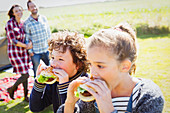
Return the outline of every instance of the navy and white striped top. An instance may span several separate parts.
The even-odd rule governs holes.
[[[117,98],[112,98],[112,103],[114,107],[118,112],[119,113],[123,113],[127,112],[127,108],[130,97],[115,97]],[[135,103],[139,92],[139,87],[137,84],[136,86],[133,90],[132,95],[132,107]],[[98,110],[97,104],[96,103],[94,104],[97,110]]]
[[[153,81],[146,79],[144,79],[140,78],[140,82],[134,87],[131,97],[133,98],[127,97],[121,97],[113,98],[112,101],[113,105],[117,111],[113,111],[113,113],[115,112],[122,113],[126,112],[128,105],[128,109],[130,108],[128,104],[129,100],[130,99],[132,103],[131,105],[132,107],[132,111],[130,112],[137,113],[145,113],[143,112],[151,113],[155,112],[158,113],[162,113],[164,105],[164,97],[159,87]],[[78,112],[85,113],[99,113],[95,101],[89,102],[84,102],[80,100],[76,103],[77,105],[75,108],[75,109],[74,113],[80,113]],[[64,105],[61,105],[57,111],[57,113],[64,113]]]

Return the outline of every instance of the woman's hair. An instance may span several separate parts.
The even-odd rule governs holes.
[[[16,7],[21,7],[23,11],[23,8],[19,5],[13,5],[8,12],[9,19],[10,18],[14,17],[15,19],[15,16],[13,15],[14,14],[13,9]]]
[[[89,39],[88,47],[90,48],[94,46],[102,47],[107,50],[109,50],[109,53],[115,57],[119,62],[126,60],[124,59],[129,59],[132,63],[131,70],[130,68],[129,74],[132,75],[132,73],[135,73],[136,67],[135,60],[136,62],[137,55],[136,38],[136,34],[135,32],[128,23],[121,23],[116,26],[112,28],[108,29],[103,29],[93,34]]]
[[[28,0],[27,3],[27,8],[29,8],[29,3],[34,2],[33,0]]]
[[[57,33],[53,33],[51,38],[48,41],[49,48],[48,49],[50,53],[50,57],[51,59],[51,54],[53,50],[59,51],[63,53],[65,53],[67,48],[70,50],[73,60],[73,64],[74,63],[79,67],[78,71],[82,72],[83,71],[85,72],[90,71],[88,69],[86,52],[85,43],[84,35],[72,32],[66,31],[60,31]]]

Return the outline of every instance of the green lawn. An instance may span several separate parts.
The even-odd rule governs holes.
[[[169,111],[170,113],[170,86],[170,58],[170,34],[169,36],[159,37],[153,37],[155,38],[150,37],[146,39],[140,39],[138,40],[139,46],[139,56],[137,62],[136,78],[137,77],[141,77],[153,80],[161,89],[165,98],[165,105],[164,112],[168,113]]]
[[[139,34],[154,33],[154,34],[163,33],[167,33],[167,32],[170,28],[170,20],[169,22],[170,14],[170,10],[169,3],[170,5],[170,0],[119,0],[121,1],[111,2],[95,3],[79,5],[66,6],[58,7],[46,8],[42,8],[39,10],[40,14],[47,16],[52,32],[55,32],[59,30],[68,29],[72,31],[76,30],[88,37],[96,31],[102,28],[106,28],[111,27],[119,23],[119,22],[126,21],[130,23],[134,28],[138,29]],[[0,14],[0,36],[2,35],[3,36],[5,32],[4,28],[6,23],[8,19],[7,14],[7,12],[3,12],[1,13]],[[26,10],[24,13],[23,20],[24,20],[29,16],[29,12]]]
[[[2,103],[1,101],[0,106],[0,113],[32,113],[29,109],[29,104],[27,102],[23,101],[23,97],[22,99],[19,99],[13,100],[8,103]],[[38,113],[53,113],[53,109],[52,106],[50,106],[48,107],[43,111]]]
[[[169,113],[170,111],[170,77],[170,31],[169,33],[170,25],[170,20],[169,22],[170,14],[170,0],[122,0],[120,1],[113,2],[95,3],[89,4],[68,6],[48,8],[40,9],[40,13],[47,16],[51,30],[54,32],[65,29],[68,29],[72,31],[78,31],[84,34],[86,38],[91,35],[98,30],[104,28],[109,28],[115,25],[120,22],[125,21],[129,22],[137,31],[138,35],[139,51],[137,63],[136,77],[140,77],[150,79],[154,81],[161,89],[165,98],[165,102],[164,113]],[[0,102],[0,113],[31,113],[28,103],[24,102],[22,97],[21,99],[14,100],[7,103]],[[0,14],[0,36],[4,36],[4,27],[7,20],[6,12]],[[41,113],[53,113],[51,105]],[[3,78],[7,76],[11,76],[13,75],[8,73],[0,72],[0,78]],[[27,19],[29,13],[25,10],[23,19]]]

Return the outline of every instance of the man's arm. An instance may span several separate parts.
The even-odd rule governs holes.
[[[24,24],[24,30],[26,39],[25,37],[25,43],[28,44],[31,40],[32,42],[31,31],[32,30],[30,30],[28,25],[25,21]],[[33,49],[29,49],[28,51],[30,54],[33,53]]]

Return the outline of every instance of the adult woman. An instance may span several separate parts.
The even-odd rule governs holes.
[[[14,91],[17,90],[18,85],[22,83],[24,88],[24,100],[29,101],[27,96],[28,92],[27,86],[28,88],[28,82],[27,80],[29,76],[28,72],[29,66],[29,56],[27,50],[28,49],[32,48],[32,44],[31,42],[27,44],[23,43],[25,42],[25,36],[23,28],[23,21],[21,20],[23,13],[23,9],[21,6],[17,5],[13,5],[10,9],[8,13],[8,15],[10,19],[7,23],[5,28],[8,41],[8,50],[7,48],[9,59],[13,67],[13,72],[19,74],[21,74],[21,77],[17,79],[17,80],[13,86],[7,89],[8,92],[11,98],[14,99]]]
[[[87,47],[87,58],[89,62],[90,66],[91,75],[93,75],[94,79],[93,81],[84,78],[80,78],[72,82],[69,86],[64,111],[65,113],[74,111],[75,104],[78,99],[74,96],[74,92],[79,85],[84,83],[92,88],[87,87],[87,91],[91,93],[95,98],[94,106],[88,109],[84,109],[86,104],[80,102],[79,104],[81,113],[90,111],[95,105],[96,111],[100,111],[100,113],[113,113],[122,112],[145,113],[161,113],[163,109],[164,99],[161,91],[157,85],[150,80],[139,78],[132,77],[131,75],[135,73],[136,66],[135,63],[137,57],[136,36],[134,30],[127,24],[120,24],[113,28],[109,29],[104,29],[97,32],[90,37],[88,41],[89,43]],[[62,109],[59,109],[58,112],[62,111]],[[95,91],[91,89],[97,90]]]

